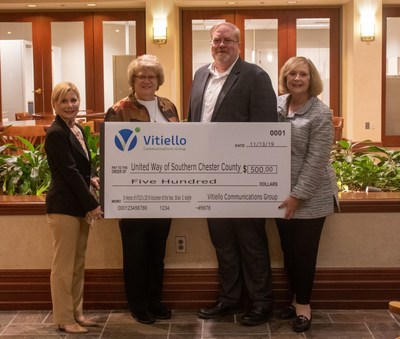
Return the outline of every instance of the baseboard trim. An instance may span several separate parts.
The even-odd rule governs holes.
[[[313,309],[387,309],[389,301],[399,299],[400,268],[337,268],[333,269],[317,269],[312,301]],[[212,304],[218,296],[219,286],[217,273],[216,269],[166,269],[164,285],[164,302],[173,309],[192,310]],[[0,310],[44,310],[51,309],[51,300],[49,278],[50,270],[30,270],[0,270]],[[85,309],[126,309],[127,305],[125,299],[122,270],[118,269],[87,269],[85,277]],[[273,286],[276,308],[282,307],[290,301],[287,279],[282,269],[273,269]]]

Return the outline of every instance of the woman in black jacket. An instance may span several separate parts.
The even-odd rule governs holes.
[[[91,176],[91,164],[90,151],[85,141],[82,128],[74,121],[79,110],[80,100],[80,93],[74,84],[67,82],[62,82],[55,86],[52,95],[52,105],[56,115],[55,121],[46,133],[45,148],[52,178],[50,187],[46,197],[46,216],[53,233],[53,245],[54,253],[51,274],[51,289],[53,308],[53,320],[61,330],[70,333],[85,333],[89,331],[83,326],[96,326],[95,322],[84,317],[82,308],[83,304],[84,270],[86,248],[91,221],[102,217],[102,210],[97,200],[92,194],[90,190],[91,185],[96,189],[100,188],[98,178]]]

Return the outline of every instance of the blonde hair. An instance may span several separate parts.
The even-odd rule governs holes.
[[[78,88],[73,83],[69,82],[59,82],[54,88],[52,92],[51,99],[52,108],[55,110],[55,105],[63,100],[68,92],[73,90],[76,94],[79,101],[80,103],[80,94]]]
[[[129,65],[127,70],[128,76],[128,80],[129,84],[132,89],[134,88],[135,78],[139,72],[147,70],[153,71],[156,74],[158,87],[157,86],[157,90],[164,82],[164,75],[163,68],[158,58],[153,55],[147,54],[140,56],[132,61]]]
[[[315,66],[310,59],[301,56],[297,56],[289,59],[284,65],[281,69],[279,76],[279,90],[281,94],[285,94],[289,93],[287,85],[287,78],[288,74],[300,64],[304,64],[308,65],[310,73],[310,83],[308,91],[309,96],[318,96],[323,90],[323,84],[319,72]]]

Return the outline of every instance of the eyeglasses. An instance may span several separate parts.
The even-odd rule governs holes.
[[[149,80],[150,81],[154,81],[158,78],[156,76],[152,75],[138,75],[140,76],[135,76],[135,78],[139,79],[141,81]]]
[[[221,39],[217,38],[210,41],[213,46],[218,46],[224,43],[224,45],[228,46],[233,45],[233,44],[238,42],[237,40],[227,39]]]

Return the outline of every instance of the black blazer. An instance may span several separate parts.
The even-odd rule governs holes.
[[[262,69],[258,66],[244,61],[239,58],[233,67],[226,80],[217,99],[212,117],[211,122],[277,122],[277,99],[269,75]],[[199,122],[201,118],[203,103],[203,96],[210,76],[209,65],[205,65],[196,72],[192,85],[189,106],[188,121]]]
[[[90,192],[91,162],[86,156],[84,151],[79,141],[64,121],[57,115],[55,120],[47,132],[44,146],[52,176],[49,190],[46,196],[46,213],[57,213],[80,217],[84,217],[88,211],[95,209],[99,204]],[[86,145],[90,158],[90,151],[86,143]],[[83,132],[82,127],[78,126]]]

